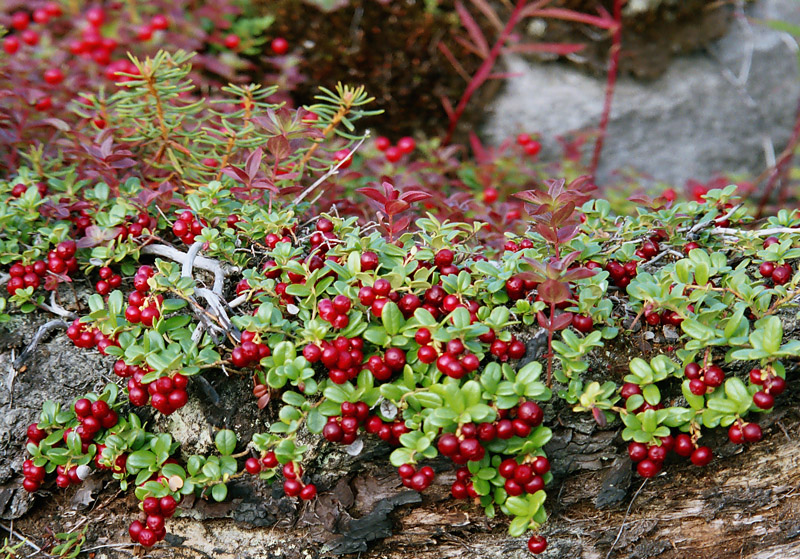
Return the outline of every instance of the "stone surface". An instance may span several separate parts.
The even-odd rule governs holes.
[[[613,171],[631,167],[658,180],[681,186],[690,178],[705,181],[718,172],[759,174],[769,162],[769,153],[780,153],[790,136],[800,89],[798,77],[797,44],[790,35],[761,26],[754,20],[777,18],[800,21],[800,4],[789,0],[761,0],[745,12],[753,19],[736,17],[729,33],[704,51],[676,58],[666,74],[654,81],[644,82],[626,77],[619,78],[614,99],[609,130],[598,174],[599,183],[607,182]],[[577,131],[593,131],[599,123],[604,97],[605,81],[562,64],[532,65],[519,58],[507,59],[510,72],[522,74],[508,80],[504,91],[494,104],[483,130],[497,142],[520,131],[541,132],[544,146],[542,158],[557,158],[562,152],[555,137]]]

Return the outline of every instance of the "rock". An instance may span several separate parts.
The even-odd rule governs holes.
[[[790,137],[800,85],[797,66],[797,43],[788,35],[740,17],[735,20],[726,36],[710,45],[704,52],[678,57],[663,76],[653,82],[643,82],[627,77],[619,77],[611,114],[611,120],[598,174],[599,184],[608,183],[614,171],[631,167],[657,180],[681,186],[690,178],[706,182],[716,173],[757,175],[766,167],[765,146],[772,145],[778,154]],[[577,131],[592,132],[598,125],[604,99],[605,79],[593,77],[562,64],[530,64],[514,56],[507,58],[508,71],[521,74],[506,81],[505,89],[494,104],[484,130],[495,142],[522,131],[541,133],[544,146],[542,158],[554,160],[563,153],[555,137]],[[766,19],[791,17],[800,21],[800,6],[788,0],[763,0],[747,8],[749,16]],[[584,146],[588,153],[594,143],[591,139]]]

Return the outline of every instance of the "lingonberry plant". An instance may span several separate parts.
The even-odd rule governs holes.
[[[783,210],[759,230],[748,229],[748,210],[736,197],[736,187],[712,189],[695,201],[645,200],[634,215],[617,215],[609,202],[593,198],[589,179],[551,180],[532,190],[536,172],[472,141],[476,162],[460,164],[456,148],[368,138],[355,132],[358,118],[373,114],[364,88],[341,85],[321,91],[316,105],[294,110],[272,101],[275,89],[231,84],[202,99],[193,83],[189,53],[160,51],[151,58],[129,58],[112,90],[83,91],[63,117],[82,126],[56,126],[58,154],[35,137],[24,161],[15,157],[22,135],[3,144],[11,169],[0,177],[0,255],[7,298],[0,299],[0,313],[43,311],[66,318],[43,328],[64,327],[75,346],[108,355],[119,381],[66,405],[45,402],[39,421],[29,427],[23,487],[34,492],[54,477],[59,488],[81,483],[93,469],[109,470],[123,490],[133,488],[142,513],[130,526],[130,538],[148,548],[166,536],[167,523],[186,494],[224,501],[229,480],[246,476],[281,485],[285,495],[311,501],[319,491],[307,474],[309,442],[314,436],[357,456],[370,436],[393,447],[389,460],[405,486],[423,492],[439,474],[430,464],[441,453],[457,469],[451,496],[511,517],[509,533],[516,537],[533,530],[527,546],[533,554],[545,551],[546,489],[553,478],[545,448],[552,435],[545,412],[554,396],[604,426],[619,422],[638,474],[648,479],[661,471],[670,451],[701,467],[713,461],[713,449],[702,440],[705,430],[724,427],[732,443],[755,443],[763,437],[755,414],[769,412],[786,386],[785,360],[800,356],[800,341],[784,340],[782,318],[797,297],[800,217]],[[186,455],[168,433],[154,432],[137,413],[144,405],[163,415],[179,414],[189,399],[187,387],[207,371],[221,369],[252,388],[259,408],[274,408],[277,420],[242,444],[231,429],[217,432],[215,456]],[[619,379],[598,364],[603,353],[629,345],[633,339],[649,345]],[[529,136],[498,148],[534,158],[538,150]],[[478,188],[483,201],[454,188],[462,183]],[[105,14],[90,10],[86,20],[97,28]],[[59,85],[59,72],[48,72],[45,82]],[[171,24],[154,18],[152,31]]]

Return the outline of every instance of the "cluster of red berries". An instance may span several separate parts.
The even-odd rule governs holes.
[[[24,265],[20,263],[15,263],[10,266],[8,271],[10,278],[6,286],[6,291],[13,296],[17,291],[28,287],[39,288],[42,283],[42,279],[46,277],[48,272],[55,274],[68,274],[78,270],[78,263],[75,254],[77,247],[75,241],[63,241],[47,254],[47,261],[41,260],[34,261],[32,264]]]
[[[156,543],[164,539],[166,535],[165,523],[165,519],[173,516],[177,508],[178,504],[174,497],[168,495],[159,499],[151,496],[144,499],[142,503],[142,509],[145,516],[144,521],[138,520],[133,521],[129,527],[129,534],[133,542],[138,543],[147,548],[152,547]]]
[[[771,409],[774,405],[774,397],[783,393],[786,387],[786,381],[780,377],[762,369],[751,369],[749,376],[751,384],[763,387],[753,395],[753,401],[755,405],[761,409]]]
[[[609,273],[610,278],[617,287],[624,289],[628,286],[630,282],[637,274],[638,262],[633,260],[626,262],[624,265],[615,260],[609,260],[606,264],[605,270]]]
[[[46,477],[46,469],[42,466],[36,466],[31,459],[23,461],[23,473],[24,477],[22,486],[25,490],[32,493],[38,490]]]
[[[323,341],[318,345],[309,342],[303,349],[303,356],[311,363],[321,362],[328,370],[328,375],[333,383],[342,384],[357,377],[362,368],[363,358],[364,340],[359,337],[347,338],[339,335],[333,342]]]
[[[516,139],[518,144],[522,147],[526,154],[532,156],[536,156],[541,150],[542,145],[539,141],[535,140],[528,134],[522,134],[518,135]]]
[[[151,406],[163,414],[168,416],[185,405],[188,401],[188,395],[186,389],[188,382],[188,378],[178,372],[173,376],[163,376],[152,382],[147,385],[147,390],[151,398],[150,402]]]
[[[106,444],[98,444],[94,460],[95,465],[98,469],[105,470],[110,470],[114,473],[121,473],[126,472],[127,454],[121,454],[115,458],[113,462],[109,464],[104,459],[102,454],[106,448]]]
[[[410,137],[404,137],[399,139],[396,145],[392,145],[391,140],[386,137],[383,136],[376,138],[375,145],[378,150],[384,153],[386,160],[391,163],[396,163],[405,155],[411,154],[416,148],[416,143],[414,139]]]
[[[163,295],[149,296],[145,295],[150,291],[149,279],[155,275],[154,269],[150,266],[145,265],[139,268],[133,278],[134,290],[128,295],[128,305],[125,310],[125,314],[126,320],[132,324],[136,324],[140,323],[149,327],[160,318],[161,314],[160,308],[163,303]]]
[[[349,445],[355,441],[360,428],[364,429],[366,433],[376,435],[383,441],[393,446],[399,445],[399,438],[409,431],[405,424],[402,420],[387,423],[376,415],[370,415],[368,405],[363,402],[343,402],[341,406],[341,416],[330,416],[326,424],[323,428],[322,434],[328,441],[344,445]]]
[[[459,379],[463,377],[468,373],[476,371],[480,364],[480,360],[475,354],[467,352],[462,340],[456,338],[447,342],[444,346],[444,352],[438,356],[436,349],[429,344],[432,338],[430,331],[426,328],[420,328],[415,335],[415,341],[420,344],[418,356],[421,362],[426,363],[436,362],[437,369],[444,374],[452,378]]]
[[[537,285],[535,281],[528,279],[523,279],[517,276],[513,276],[507,280],[505,286],[508,297],[513,301],[514,301],[526,298],[528,295]]]
[[[369,406],[363,402],[351,403],[353,402],[343,402],[341,405],[341,416],[329,416],[327,422],[322,431],[324,438],[330,442],[348,445],[354,442],[358,434],[359,427],[366,424],[370,419],[370,413]]]
[[[124,240],[130,237],[135,238],[140,237],[145,229],[149,229],[151,231],[155,230],[157,226],[157,219],[144,212],[142,212],[135,216],[129,216],[123,224],[119,226],[119,232],[116,237],[121,240]]]
[[[23,196],[27,191],[28,185],[22,183],[18,183],[12,187],[11,196],[15,198],[19,198]],[[36,182],[35,185],[41,197],[46,196],[48,192],[48,188],[46,184],[42,182]]]
[[[403,485],[416,491],[421,492],[428,488],[435,478],[435,471],[429,466],[424,466],[417,471],[412,464],[403,464],[398,469],[398,473],[401,478]]]
[[[114,273],[110,267],[104,266],[99,269],[98,272],[100,279],[95,285],[95,289],[99,295],[105,296],[109,294],[111,290],[120,287],[122,279],[120,275]]]
[[[512,240],[506,241],[503,246],[504,252],[518,252],[522,250],[533,248],[533,243],[530,239],[526,238],[522,238],[519,242]]]
[[[643,478],[651,478],[658,474],[661,470],[669,452],[674,451],[678,456],[689,457],[691,462],[697,466],[705,466],[713,460],[713,454],[710,448],[706,446],[697,446],[690,436],[684,432],[674,437],[670,435],[660,438],[659,442],[648,445],[642,443],[632,442],[628,444],[628,454],[637,467],[637,471]]]
[[[153,37],[154,32],[166,30],[169,26],[169,21],[165,15],[157,14],[151,18],[149,23],[141,25],[137,30],[136,36],[139,41],[149,41]]]
[[[754,443],[759,442],[762,438],[763,435],[762,430],[758,424],[738,420],[729,427],[728,434],[729,439],[733,444]]]
[[[204,220],[198,220],[190,210],[184,210],[179,216],[173,225],[172,230],[175,235],[183,242],[188,245],[192,244],[195,240],[196,236],[200,235],[207,224]]]
[[[299,497],[303,500],[310,500],[316,497],[317,493],[316,486],[312,483],[304,483],[302,480],[302,468],[293,462],[289,462],[283,465],[282,470],[284,478],[284,493],[289,497]],[[248,458],[245,463],[245,470],[252,475],[258,475],[265,469],[272,469],[277,467],[279,463],[274,452],[270,451],[260,460],[254,457]]]
[[[74,405],[74,410],[80,424],[75,430],[82,442],[87,443],[91,442],[101,429],[109,429],[115,426],[118,422],[119,418],[117,412],[110,407],[106,401],[100,400],[93,402],[86,398],[81,398],[76,401]]]
[[[233,348],[231,355],[231,361],[233,365],[240,368],[244,368],[258,363],[262,358],[267,357],[271,354],[269,347],[267,344],[254,341],[257,333],[249,331],[243,331],[241,335],[241,344]]]
[[[532,429],[541,425],[543,418],[543,412],[536,402],[527,401],[510,410],[498,410],[498,421],[477,424],[469,423],[460,426],[456,434],[446,433],[441,436],[437,444],[437,448],[442,455],[450,458],[455,464],[463,465],[470,461],[480,461],[485,456],[485,449],[481,443],[487,444],[496,439],[507,440],[515,436],[523,438],[527,437]]]
[[[544,489],[545,482],[543,476],[550,471],[550,464],[548,459],[543,456],[537,456],[524,463],[520,464],[513,458],[508,458],[502,461],[498,469],[501,476],[506,479],[504,487],[509,496],[518,496],[524,493],[532,494]]]
[[[527,351],[525,343],[518,339],[512,334],[508,342],[496,338],[496,334],[492,329],[487,333],[478,337],[480,341],[488,343],[487,340],[491,340],[490,353],[503,363],[511,359],[520,359],[524,357]]]
[[[701,396],[711,392],[716,388],[722,385],[725,379],[725,375],[723,370],[719,366],[713,365],[702,367],[695,362],[689,362],[684,369],[684,375],[689,381],[689,388],[693,395]]]
[[[660,313],[655,310],[645,310],[644,315],[645,321],[649,326],[670,325],[677,327],[679,327],[683,321],[683,319],[678,312],[666,310]],[[690,312],[694,312],[694,306],[689,304],[688,309]]]
[[[80,319],[75,319],[67,329],[67,336],[74,344],[77,347],[85,349],[96,347],[101,354],[106,355],[106,349],[110,346],[118,346],[117,338],[107,336],[98,329],[94,328],[89,328],[87,324],[80,322]]]
[[[46,25],[51,18],[62,16],[62,9],[58,2],[53,1],[46,4],[42,8],[38,8],[33,11],[32,18],[28,12],[20,11],[14,12],[11,17],[11,28],[20,33],[19,39],[16,35],[9,35],[3,41],[3,48],[8,55],[13,55],[18,51],[21,45],[20,40],[27,45],[34,46],[39,43],[39,34],[30,28],[31,18],[35,24]]]
[[[632,383],[624,383],[620,390],[620,395],[626,402],[632,395],[642,395],[642,390],[639,384]],[[663,409],[663,404],[659,403],[655,405],[650,404],[645,401],[640,407],[632,411],[633,413],[637,413],[651,409],[656,410]]]
[[[348,314],[352,306],[352,302],[346,295],[335,295],[333,301],[326,298],[319,301],[318,307],[320,318],[330,323],[336,329],[343,329],[347,327],[349,323]]]

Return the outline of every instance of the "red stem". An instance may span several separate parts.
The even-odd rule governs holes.
[[[615,87],[618,75],[619,58],[621,49],[622,29],[622,12],[623,0],[614,0],[614,14],[615,26],[613,30],[612,41],[612,45],[610,49],[604,105],[599,127],[598,136],[595,145],[589,173],[594,180],[599,163],[608,126]]]
[[[795,150],[800,140],[800,101],[799,99],[796,111],[796,118],[792,136],[788,144],[776,162],[773,170],[770,176],[764,192],[759,202],[758,209],[756,213],[756,219],[760,218],[771,196],[773,191],[780,180],[781,186],[779,192],[783,189],[782,185],[786,183],[785,176],[789,168],[794,155]]]
[[[517,0],[515,7],[510,16],[506,24],[495,43],[492,47],[487,57],[483,62],[469,83],[453,113],[450,117],[449,127],[443,142],[445,145],[449,144],[466,107],[472,96],[483,83],[488,79],[506,41],[521,17],[523,9],[528,0]]]

